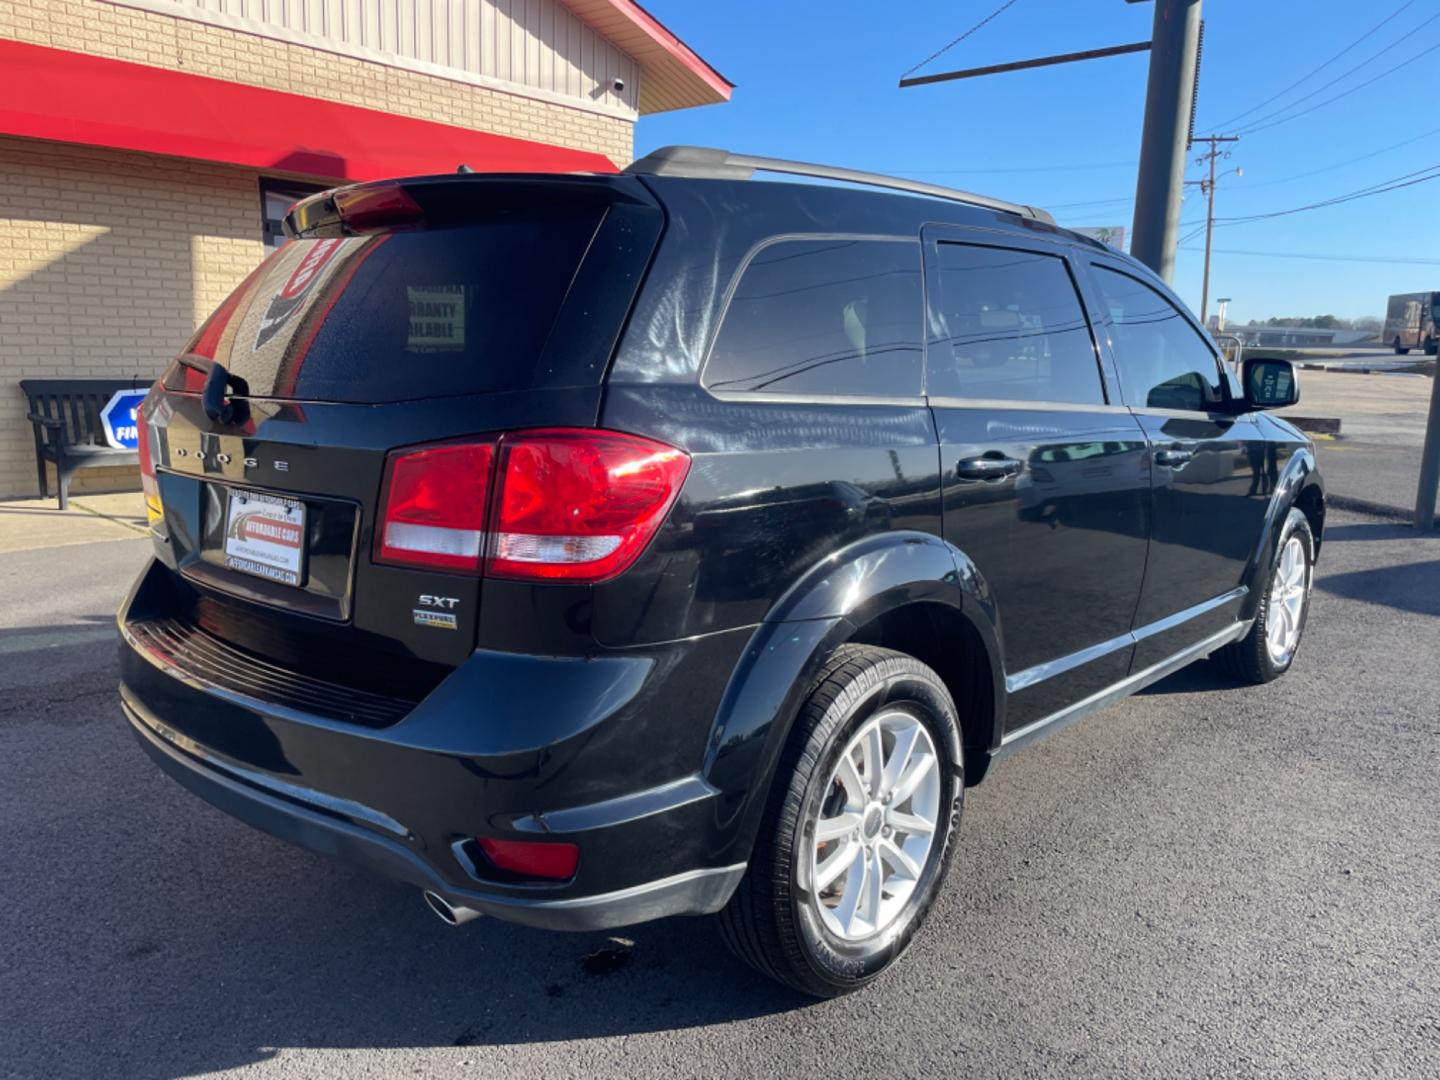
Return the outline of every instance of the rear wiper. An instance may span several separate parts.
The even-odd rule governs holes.
[[[211,421],[223,424],[243,424],[249,420],[250,413],[248,402],[244,399],[249,393],[248,383],[242,377],[230,375],[224,365],[210,358],[186,353],[177,358],[179,364],[201,373],[206,377],[201,393],[202,405],[207,416]],[[227,390],[239,396],[242,400],[226,399]]]

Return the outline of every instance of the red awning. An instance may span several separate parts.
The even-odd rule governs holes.
[[[463,162],[478,171],[615,172],[615,164],[602,155],[154,67],[6,40],[0,42],[0,71],[4,71],[6,87],[0,98],[0,134],[147,152],[347,180],[452,172]]]

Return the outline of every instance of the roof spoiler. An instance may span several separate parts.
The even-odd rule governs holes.
[[[391,229],[451,224],[469,217],[473,212],[524,201],[528,206],[563,198],[593,202],[653,205],[653,197],[634,180],[619,180],[616,173],[478,173],[472,171],[363,182],[329,189],[302,198],[289,208],[282,221],[287,238],[308,238],[359,235]],[[485,199],[476,199],[477,187],[484,187]]]

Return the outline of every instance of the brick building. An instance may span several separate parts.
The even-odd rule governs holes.
[[[133,377],[146,386],[200,322],[280,238],[278,220],[295,197],[341,182],[454,170],[594,171],[623,167],[631,158],[633,125],[639,115],[728,100],[730,84],[632,0],[5,0],[0,5],[0,447],[0,496],[35,493],[33,441],[17,380],[28,377]],[[133,471],[94,469],[77,475],[75,490],[133,485]]]

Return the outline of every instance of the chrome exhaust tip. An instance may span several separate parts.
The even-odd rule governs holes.
[[[452,904],[444,898],[429,890],[424,890],[422,894],[427,906],[445,923],[452,926],[458,926],[473,920],[481,916],[481,912],[471,908]]]

